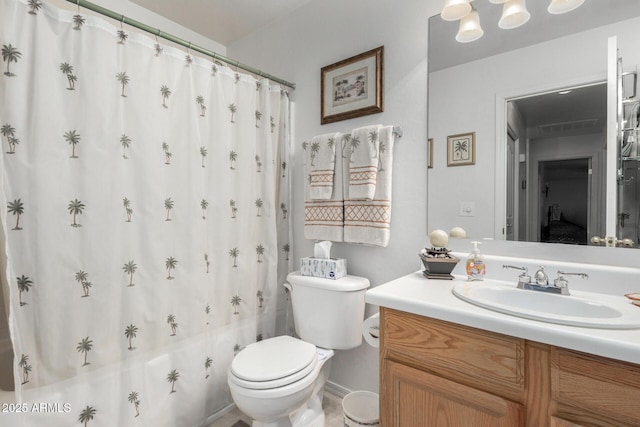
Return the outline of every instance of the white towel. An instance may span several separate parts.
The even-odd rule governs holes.
[[[336,146],[340,141],[340,133],[331,133],[324,135],[313,137],[309,143],[307,148],[311,168],[310,173],[310,198],[313,200],[330,200],[333,192],[335,170],[336,150]]]
[[[311,185],[311,158],[310,147],[307,142],[306,149],[303,155],[304,161],[305,197],[304,205],[305,209],[304,230],[304,235],[306,239],[318,240],[327,240],[335,242],[342,242],[344,233],[344,221],[343,172],[342,168],[343,164],[342,152],[343,140],[343,135],[336,134],[336,140],[335,150],[336,154],[334,168],[335,172],[330,200],[313,200],[310,195]]]
[[[350,172],[348,181],[349,185],[349,200],[370,200],[374,198],[376,187],[379,159],[380,130],[383,126],[377,125],[354,129],[351,134],[351,139],[349,142],[349,148],[350,152],[349,163]]]
[[[385,126],[380,129],[379,136],[379,147],[375,193],[372,200],[353,200],[350,194],[345,194],[344,209],[345,207],[344,242],[348,242],[376,246],[386,247],[389,241],[390,233],[392,189],[392,166],[394,141],[393,126]],[[345,177],[349,176],[348,164],[345,160]],[[348,192],[352,187],[348,186]]]

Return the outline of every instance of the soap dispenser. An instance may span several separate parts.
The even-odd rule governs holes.
[[[483,280],[486,270],[486,266],[484,262],[484,258],[480,252],[477,246],[482,242],[473,241],[473,250],[469,255],[466,262],[466,269],[468,280],[472,280],[476,281]]]

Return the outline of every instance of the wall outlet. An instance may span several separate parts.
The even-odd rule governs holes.
[[[475,215],[475,203],[473,202],[460,202],[460,205],[459,216],[472,217],[476,216]]]

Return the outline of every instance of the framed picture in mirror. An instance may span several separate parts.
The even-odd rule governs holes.
[[[447,136],[447,166],[452,166],[475,165],[476,154],[475,139],[475,132]]]
[[[376,113],[383,111],[383,55],[384,47],[382,46],[374,49],[321,68],[321,124],[325,124]]]

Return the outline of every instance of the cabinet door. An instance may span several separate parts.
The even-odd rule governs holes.
[[[382,427],[412,427],[416,426],[445,427],[513,427],[524,426],[523,405],[505,399],[392,361],[384,360],[382,364],[381,381],[381,423]]]

